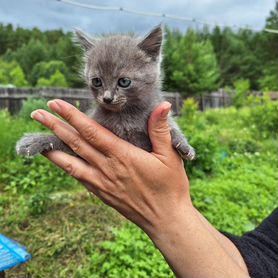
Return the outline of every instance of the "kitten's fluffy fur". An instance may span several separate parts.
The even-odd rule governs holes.
[[[92,38],[77,29],[75,38],[84,49],[85,57],[84,77],[98,105],[91,117],[99,123],[120,137],[139,147],[148,151],[153,150],[148,136],[147,125],[148,119],[151,113],[158,104],[162,102],[163,98],[160,89],[160,76],[161,50],[163,38],[163,33],[161,27],[159,26],[155,28],[143,39],[130,36],[118,35],[113,35],[95,39]],[[63,142],[54,135],[42,134],[26,134],[17,144],[16,149],[18,154],[30,156],[46,151],[55,150],[61,150],[69,153],[73,153]],[[182,158],[192,160],[195,156],[195,151],[188,143],[176,124],[170,116],[169,118],[173,147],[177,149]]]

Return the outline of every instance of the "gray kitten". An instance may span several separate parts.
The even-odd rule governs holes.
[[[164,100],[160,88],[161,83],[160,78],[161,51],[163,38],[163,32],[160,25],[151,31],[144,39],[140,39],[133,36],[117,35],[106,36],[96,39],[92,38],[77,29],[75,36],[84,50],[85,56],[85,60],[84,77],[98,105],[91,117],[99,123],[123,139],[149,152],[153,149],[148,134],[148,130],[147,126],[149,117],[154,108]],[[72,154],[71,149],[55,136],[46,134],[35,133],[33,134],[27,134],[17,143],[16,148],[18,154],[30,156],[35,155],[44,151],[59,150]],[[169,125],[171,129],[172,143],[182,158],[189,160],[195,159],[195,151],[189,144],[177,125],[171,117],[169,117]]]

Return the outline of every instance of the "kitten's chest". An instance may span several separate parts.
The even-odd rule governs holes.
[[[115,113],[111,114],[106,114],[98,112],[96,112],[93,116],[94,119],[100,124],[110,130],[115,134],[123,139],[128,140],[129,142],[129,138],[134,137],[135,132],[136,133],[145,133],[147,136],[147,126],[148,116],[145,112],[140,115],[129,115],[123,114],[125,115]]]

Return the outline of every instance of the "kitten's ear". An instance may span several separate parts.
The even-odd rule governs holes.
[[[163,39],[163,33],[161,25],[159,25],[152,30],[138,45],[139,48],[143,50],[143,51],[154,59],[155,59],[159,56],[162,43]]]
[[[74,35],[73,40],[79,44],[80,44],[82,48],[86,51],[87,51],[95,46],[94,41],[90,36],[86,34],[82,31],[78,29],[74,29]]]

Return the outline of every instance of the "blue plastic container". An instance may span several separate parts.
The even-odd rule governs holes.
[[[31,255],[26,251],[26,248],[15,241],[4,236],[5,235],[0,234],[0,272],[4,271],[13,267],[17,265],[28,261],[31,259]]]

